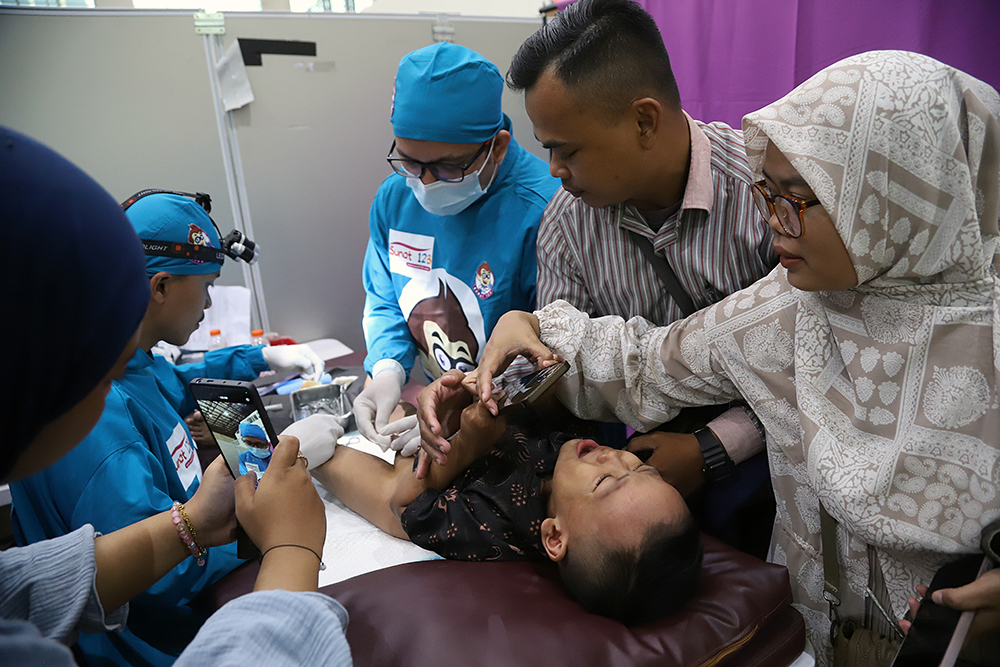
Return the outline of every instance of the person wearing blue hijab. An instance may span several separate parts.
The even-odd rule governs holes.
[[[170,509],[174,502],[187,503],[200,486],[204,473],[185,417],[197,408],[187,384],[195,377],[251,380],[270,368],[285,374],[297,371],[319,372],[324,364],[307,346],[236,346],[207,352],[202,362],[176,366],[151,350],[160,340],[183,346],[212,303],[209,290],[219,274],[226,256],[214,224],[202,204],[183,194],[146,190],[125,202],[125,214],[144,245],[147,292],[151,297],[136,350],[122,377],[114,382],[102,418],[80,445],[54,465],[11,486],[13,504],[12,521],[17,542],[22,546],[69,533],[88,523],[101,532],[110,532]],[[119,633],[82,635],[78,645],[91,662],[136,667],[166,667],[171,665],[208,616],[188,603],[199,593],[239,565],[235,543],[215,548],[199,562],[189,558],[133,601],[128,627]],[[300,360],[298,365],[284,366],[273,358]],[[330,453],[342,430],[328,435]],[[194,255],[196,246],[209,252]],[[173,252],[180,243],[182,252]]]
[[[13,242],[0,269],[0,310],[19,328],[4,327],[0,343],[19,352],[8,359],[9,380],[0,391],[5,430],[0,435],[0,482],[13,482],[58,460],[88,433],[100,416],[112,381],[121,375],[138,344],[141,323],[150,298],[142,246],[118,205],[97,183],[58,154],[20,134],[0,126],[0,232]],[[169,510],[100,537],[89,524],[60,537],[0,552],[0,655],[4,664],[69,666],[77,664],[68,646],[80,634],[123,629],[129,610],[127,601],[193,554],[179,537]],[[260,568],[268,589],[235,600],[216,613],[177,664],[245,665],[248,654],[268,665],[300,665],[313,661],[340,666],[352,664],[343,631],[347,614],[335,600],[313,593],[294,593],[278,589],[309,590],[302,583],[318,576],[319,562],[305,567],[296,549],[276,549],[283,544],[312,549],[323,547],[323,508],[304,466],[297,465],[297,440],[284,438],[275,449],[272,467],[281,469],[256,489],[248,478],[235,484],[241,521],[259,546],[272,549]],[[201,547],[215,548],[234,539],[234,483],[220,457],[206,471],[199,492],[185,505]],[[278,645],[272,638],[300,631],[307,640]],[[299,518],[293,525],[282,519],[286,511]],[[257,493],[266,494],[271,502],[253,502]]]
[[[480,352],[499,317],[509,310],[535,307],[537,231],[545,205],[560,185],[543,161],[527,152],[511,137],[512,123],[500,107],[504,83],[496,66],[469,48],[444,42],[413,51],[401,59],[396,76],[391,117],[394,139],[387,158],[394,172],[380,186],[369,213],[370,236],[362,274],[366,295],[363,324],[368,353],[364,365],[372,381],[353,403],[360,434],[382,446],[411,456],[419,444],[415,416],[388,423],[419,353],[423,368],[432,379],[455,367],[467,372],[476,366]]]

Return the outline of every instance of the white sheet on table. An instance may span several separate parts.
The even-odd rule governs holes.
[[[323,559],[328,569],[319,573],[319,586],[326,586],[365,573],[399,564],[440,558],[436,553],[424,549],[409,542],[388,535],[345,506],[331,493],[317,483],[317,488],[326,507],[327,534],[323,552]],[[345,436],[340,442],[352,442],[348,445],[338,444],[379,456],[391,463],[395,454],[391,451],[384,454],[377,445],[359,436],[356,431]]]

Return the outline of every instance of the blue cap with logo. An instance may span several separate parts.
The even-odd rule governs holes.
[[[409,53],[401,59],[396,76],[391,119],[395,136],[408,139],[467,144],[482,143],[493,137],[504,125],[504,115],[501,108],[503,78],[495,65],[468,48],[447,42],[442,42]]]
[[[145,241],[157,241],[181,243],[217,248],[221,247],[220,239],[211,219],[202,206],[190,198],[175,194],[157,193],[142,198],[129,206],[125,213],[139,237]],[[176,275],[197,275],[213,273],[220,270],[221,264],[215,262],[175,257],[146,255],[147,277],[163,271]]]

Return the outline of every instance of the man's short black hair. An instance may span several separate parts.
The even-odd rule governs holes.
[[[545,70],[551,66],[561,82],[571,89],[580,89],[589,103],[595,103],[614,115],[622,114],[635,99],[652,97],[671,110],[680,110],[680,98],[663,40],[653,18],[633,0],[581,0],[568,7],[524,42],[515,55],[506,77],[507,84],[512,90],[523,91],[531,89]]]
[[[638,549],[617,548],[603,551],[595,543],[578,545],[558,563],[563,583],[587,611],[616,619],[628,625],[637,625],[654,621],[678,610],[693,596],[697,588],[703,557],[703,549],[697,524],[689,513],[679,526],[673,523],[661,523],[650,527]]]

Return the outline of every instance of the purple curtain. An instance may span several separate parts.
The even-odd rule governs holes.
[[[1000,0],[637,0],[657,21],[669,53],[685,110],[695,118],[704,121],[721,120],[739,129],[743,115],[775,101],[817,71],[845,57],[874,49],[902,49],[923,53],[966,72],[1000,89]]]

